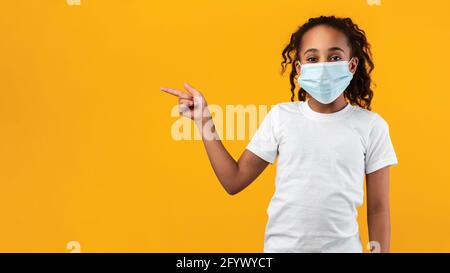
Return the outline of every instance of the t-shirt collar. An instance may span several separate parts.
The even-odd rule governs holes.
[[[345,116],[351,112],[354,108],[351,104],[347,102],[347,105],[339,111],[331,113],[323,113],[317,112],[312,109],[309,104],[309,99],[303,102],[300,102],[299,107],[303,114],[310,118],[318,120],[334,120],[339,119]]]

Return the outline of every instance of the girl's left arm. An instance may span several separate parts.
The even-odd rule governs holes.
[[[369,242],[375,242],[374,246],[371,244],[372,251],[389,252],[390,250],[390,218],[389,195],[389,166],[388,166],[366,175],[367,194],[367,215],[369,234]]]

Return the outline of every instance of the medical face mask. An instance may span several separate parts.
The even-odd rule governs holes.
[[[353,58],[349,61],[326,62],[310,63],[301,65],[301,73],[298,79],[298,84],[312,96],[316,100],[323,104],[328,104],[332,102],[341,95],[351,82],[353,75],[349,69],[349,64]]]

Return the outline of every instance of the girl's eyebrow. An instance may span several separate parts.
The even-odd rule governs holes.
[[[327,50],[329,51],[340,51],[344,53],[345,53],[343,49],[339,47],[332,47]],[[311,48],[307,49],[307,50],[303,52],[303,56],[304,55],[309,52],[318,52],[319,50],[315,48]]]
[[[339,47],[332,47],[327,50],[329,51],[343,51],[341,52],[345,53],[343,49]]]
[[[318,52],[318,49],[312,48],[308,49],[307,50],[303,52],[303,56],[304,55],[309,52]]]

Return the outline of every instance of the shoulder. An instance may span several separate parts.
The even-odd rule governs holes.
[[[295,117],[298,113],[299,108],[299,104],[303,102],[282,102],[276,104],[272,106],[269,112],[277,121],[281,122],[284,120],[290,119]]]
[[[272,109],[276,112],[277,112],[281,114],[290,113],[294,113],[298,112],[298,108],[300,103],[303,103],[301,102],[282,102],[274,105],[273,105],[271,109]]]
[[[269,107],[270,108],[264,118],[265,119],[272,123],[277,128],[290,121],[298,111],[298,102],[282,102],[280,103],[274,104]]]
[[[291,111],[297,109],[299,103],[304,103],[300,101],[296,101],[294,102],[282,102],[275,105],[273,106],[277,106],[280,110],[287,111]]]

